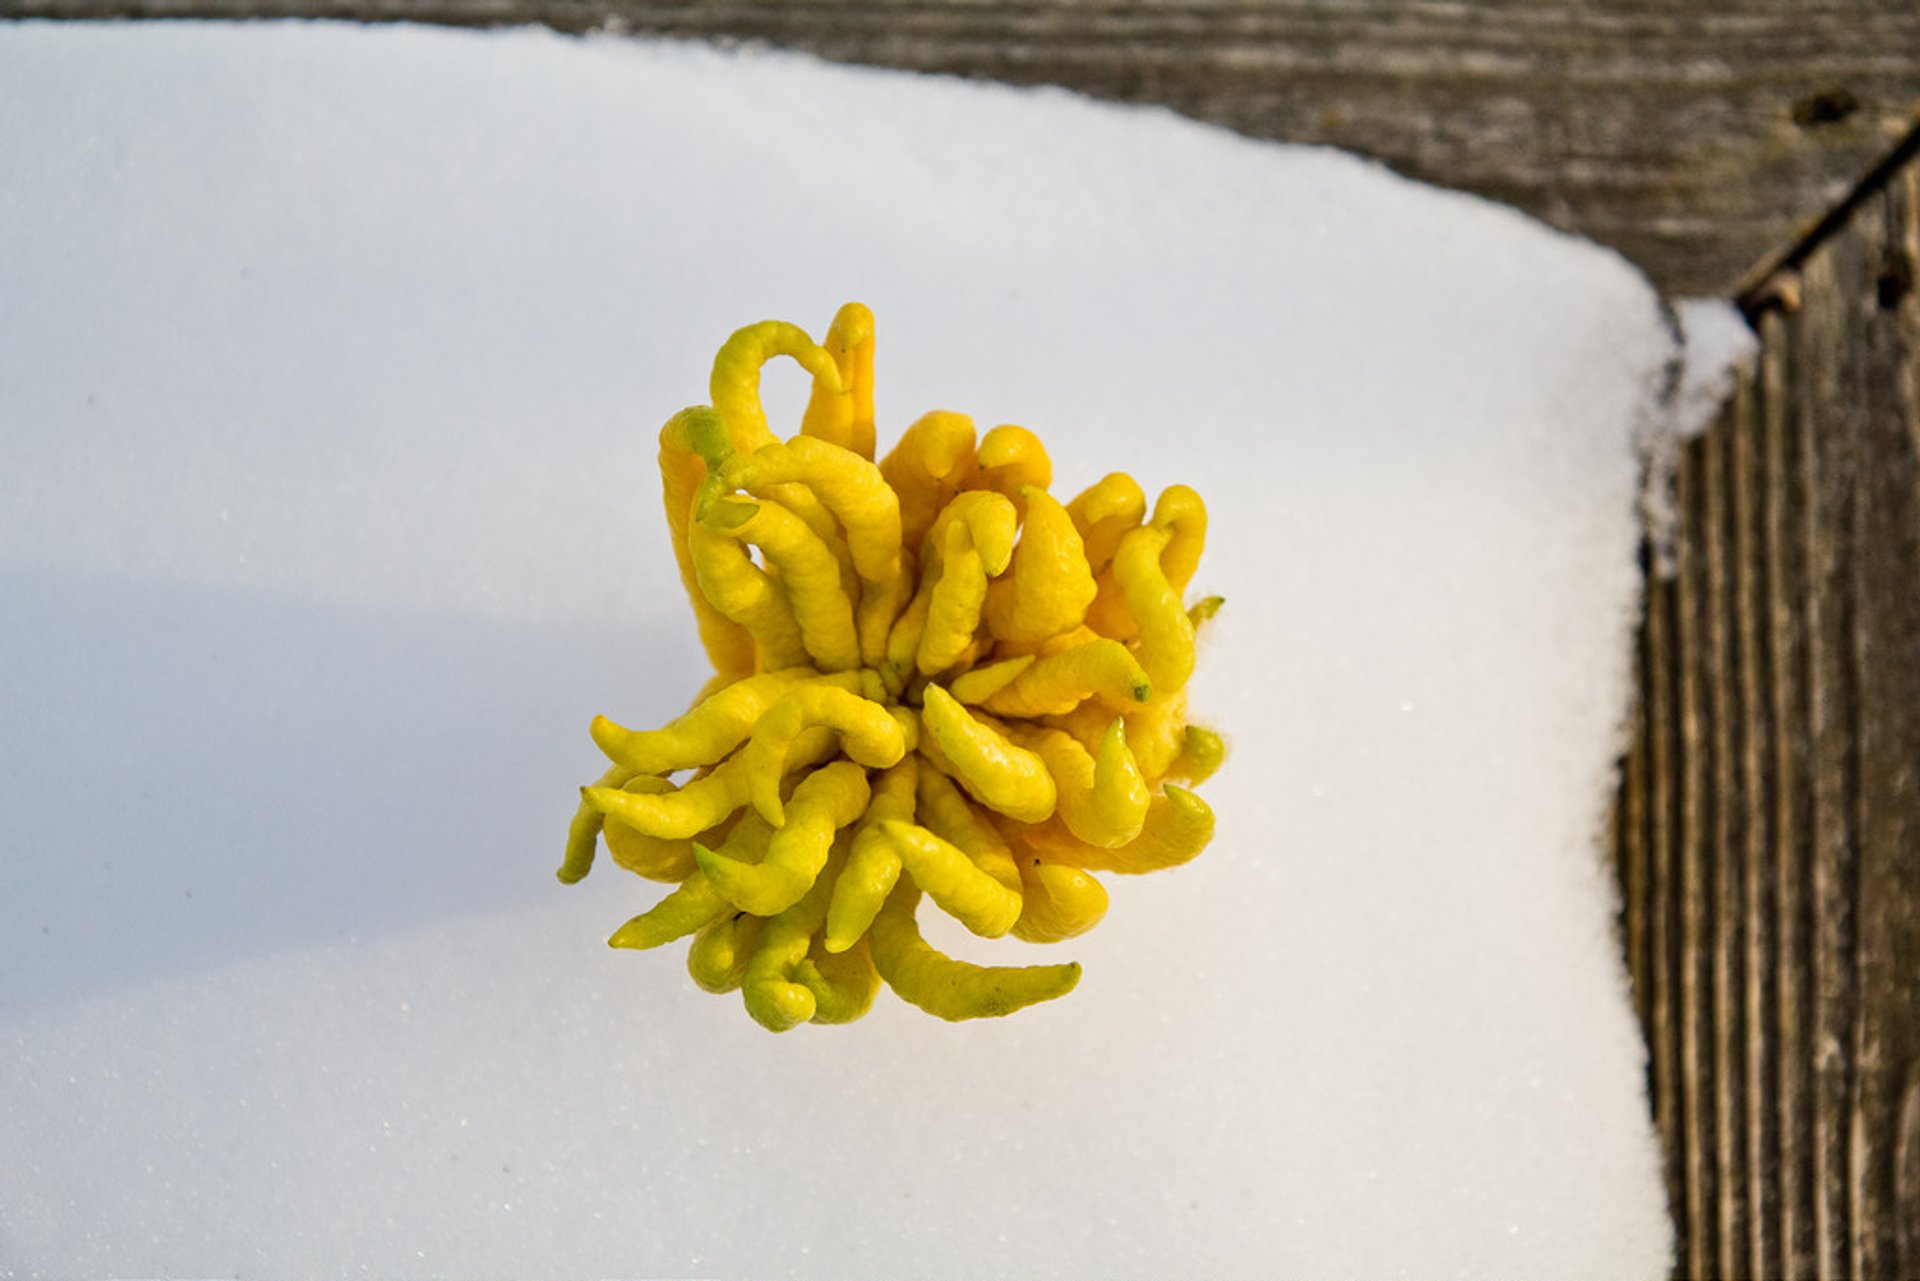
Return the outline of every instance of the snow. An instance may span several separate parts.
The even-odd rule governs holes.
[[[1683,441],[1704,434],[1733,393],[1738,375],[1751,372],[1758,350],[1758,339],[1740,309],[1725,300],[1710,298],[1685,298],[1674,303],[1673,309],[1682,337],[1684,357],[1681,382],[1675,400],[1676,433]]]
[[[1739,375],[1751,372],[1758,353],[1758,340],[1745,317],[1732,302],[1711,298],[1684,298],[1671,304],[1671,327],[1678,337],[1662,411],[1646,417],[1640,447],[1645,461],[1642,508],[1651,551],[1651,569],[1665,579],[1676,573],[1675,544],[1679,516],[1674,495],[1675,475],[1686,443],[1706,433],[1734,393]]]
[[[1601,840],[1629,690],[1628,639],[1639,601],[1636,449],[1675,350],[1653,293],[1621,260],[1494,206],[1417,186],[1340,153],[1255,144],[1170,116],[1043,93],[828,67],[795,57],[613,40],[294,25],[0,26],[0,704],[0,1275],[510,1276],[1658,1276],[1671,1241]],[[886,996],[863,1024],[772,1037],[688,981],[677,955],[611,953],[601,939],[655,893],[604,868],[575,888],[552,879],[576,786],[601,768],[584,729],[594,711],[644,725],[677,711],[703,674],[659,524],[652,438],[666,414],[702,398],[710,352],[737,324],[776,315],[816,329],[849,297],[877,312],[882,439],[934,406],[1038,430],[1068,494],[1110,468],[1201,489],[1215,524],[1195,588],[1227,595],[1194,695],[1236,754],[1205,791],[1221,819],[1216,846],[1189,868],[1116,884],[1107,922],[1059,949],[962,944],[974,960],[1081,959],[1076,993],[1006,1020],[945,1026]],[[775,420],[794,423],[804,389],[790,369],[767,378]]]

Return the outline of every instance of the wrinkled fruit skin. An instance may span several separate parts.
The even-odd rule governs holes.
[[[610,937],[613,947],[648,949],[689,937],[688,970],[703,990],[740,993],[749,1015],[771,1031],[861,1018],[884,983],[905,1001],[948,1021],[1002,1015],[1071,991],[1080,965],[979,966],[944,955],[924,941],[915,916],[923,896],[978,935],[1050,943],[1084,934],[1104,917],[1109,899],[1095,872],[1137,874],[1187,863],[1212,840],[1214,814],[1192,790],[1225,760],[1223,738],[1185,719],[1196,634],[1222,602],[1184,599],[1205,543],[1207,514],[1198,493],[1176,484],[1151,507],[1134,479],[1116,471],[1064,504],[1048,492],[1052,463],[1034,433],[1006,424],[977,437],[970,418],[941,410],[921,417],[875,462],[872,313],[848,303],[820,343],[784,321],[738,330],[716,355],[708,405],[682,410],[661,429],[659,458],[667,528],[714,674],[688,712],[660,729],[634,730],[598,716],[590,729],[611,767],[582,792],[558,877],[569,884],[588,874],[602,839],[620,867],[674,888]],[[761,366],[785,355],[814,378],[799,435],[782,441],[770,430],[758,395]]]

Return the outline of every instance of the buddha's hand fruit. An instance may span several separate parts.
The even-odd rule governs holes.
[[[1191,790],[1225,760],[1224,740],[1185,718],[1197,634],[1221,599],[1184,600],[1204,546],[1208,514],[1197,492],[1175,484],[1151,506],[1133,478],[1115,471],[1064,504],[1050,494],[1052,462],[1032,431],[1004,424],[977,440],[970,418],[941,410],[921,417],[875,462],[872,314],[852,303],[839,311],[821,344],[790,323],[767,321],[737,331],[718,352],[710,380],[711,403],[676,413],[661,430],[659,459],[669,538],[715,676],[687,712],[660,729],[635,730],[596,716],[590,732],[612,766],[582,791],[558,877],[569,884],[588,874],[602,839],[621,867],[675,888],[609,938],[614,947],[648,949],[690,936],[688,969],[703,990],[741,993],[749,1015],[772,1031],[860,1018],[883,982],[909,1003],[949,1021],[1004,1014],[1072,991],[1078,964],[981,967],[943,955],[921,937],[915,914],[923,896],[978,936],[1054,943],[1095,927],[1109,903],[1095,872],[1140,873],[1188,862],[1212,839],[1213,813]],[[799,434],[783,442],[770,428],[758,393],[761,367],[777,355],[798,361],[814,382]]]

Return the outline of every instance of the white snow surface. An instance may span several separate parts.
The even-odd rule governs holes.
[[[1650,289],[1626,263],[1498,207],[1414,185],[1346,155],[1248,142],[1157,111],[685,45],[315,25],[61,27],[0,24],[0,1127],[0,1275],[949,1277],[1644,1276],[1664,1273],[1670,1237],[1601,839],[1630,691],[1627,650],[1638,601],[1635,439],[1674,347]],[[654,433],[670,411],[703,400],[711,351],[737,325],[773,315],[818,329],[850,297],[877,312],[882,442],[935,406],[1038,430],[1066,494],[1113,468],[1204,492],[1214,524],[1195,590],[1226,594],[1193,694],[1235,753],[1204,791],[1221,818],[1215,847],[1188,868],[1113,884],[1113,911],[1094,934],[1050,949],[938,936],[974,960],[1081,959],[1077,992],[1007,1019],[947,1026],[884,995],[864,1023],[771,1036],[687,979],[678,952],[614,953],[601,940],[660,892],[605,865],[575,888],[552,879],[576,787],[602,767],[584,729],[593,712],[644,725],[677,713],[704,675],[658,513]],[[775,420],[795,424],[803,383],[791,366],[767,375]]]

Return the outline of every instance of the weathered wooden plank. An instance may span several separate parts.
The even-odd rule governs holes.
[[[1812,1137],[1815,1174],[1816,1261],[1820,1278],[1850,1275],[1852,1039],[1855,1008],[1854,899],[1857,887],[1856,787],[1857,697],[1851,641],[1856,609],[1852,563],[1857,551],[1853,489],[1857,476],[1856,447],[1848,422],[1843,288],[1855,283],[1856,272],[1825,250],[1808,259],[1801,271],[1802,304],[1794,317],[1805,393],[1804,464],[1808,472],[1808,498],[1810,734],[1812,751],[1813,987],[1814,1040]]]
[[[1696,440],[1688,444],[1676,480],[1676,502],[1684,522],[1675,565],[1678,596],[1673,639],[1680,660],[1676,694],[1679,729],[1679,837],[1676,868],[1680,918],[1678,1027],[1681,1053],[1677,1128],[1686,1174],[1677,1210],[1685,1248],[1679,1274],[1699,1279],[1714,1274],[1718,1184],[1713,1045],[1713,915],[1709,842],[1712,818],[1710,784],[1710,711],[1703,673],[1710,609],[1704,544],[1699,534],[1708,520],[1703,472],[1706,468],[1704,441]]]
[[[1650,580],[1640,642],[1638,735],[1622,771],[1621,814],[1632,814],[1617,843],[1630,965],[1647,1023],[1647,1080],[1667,1150],[1668,1193],[1681,1237],[1675,1276],[1920,1277],[1920,283],[1920,131],[1915,131],[1806,239],[1782,252],[1771,275],[1742,299],[1761,342],[1758,360],[1709,434],[1683,451],[1675,487],[1679,515],[1673,578]]]
[[[1766,463],[1766,553],[1773,570],[1767,603],[1769,632],[1774,662],[1770,704],[1776,736],[1771,748],[1778,789],[1773,800],[1779,1033],[1779,1092],[1776,1104],[1780,1152],[1781,1252],[1785,1276],[1812,1276],[1814,1269],[1814,1174],[1812,1152],[1812,902],[1809,721],[1804,596],[1807,570],[1803,530],[1806,517],[1805,477],[1799,464],[1803,426],[1787,320],[1782,311],[1768,310],[1757,321],[1762,344],[1758,375],[1766,409],[1762,422]]]
[[[1745,732],[1738,699],[1740,673],[1746,659],[1737,624],[1738,568],[1734,561],[1733,432],[1710,433],[1702,440],[1703,552],[1707,612],[1705,641],[1700,654],[1711,732],[1705,744],[1712,819],[1706,854],[1712,894],[1713,1034],[1715,1128],[1718,1198],[1712,1232],[1718,1244],[1712,1274],[1723,1277],[1749,1275],[1746,1229],[1748,1210],[1745,1091],[1748,1079],[1745,1008],[1746,999],[1745,820],[1738,772]]]
[[[1875,907],[1867,953],[1875,967],[1867,978],[1877,992],[1883,981],[1894,990],[1910,990],[1920,972],[1920,912],[1898,910],[1920,900],[1920,780],[1914,771],[1920,752],[1914,745],[1914,723],[1908,722],[1902,746],[1887,745],[1887,756],[1907,764],[1889,780],[1901,806],[1898,826],[1875,844],[1870,875]],[[1875,1032],[1885,1038],[1884,1057],[1877,1055],[1875,1069],[1900,1082],[1898,1111],[1891,1119],[1892,1184],[1885,1206],[1893,1222],[1890,1274],[1920,1276],[1920,1009],[1910,1002],[1874,1002]],[[1895,309],[1900,355],[1896,376],[1906,452],[1920,455],[1920,161],[1915,161],[1889,182],[1889,239],[1897,248],[1882,273],[1876,293],[1880,305]],[[1907,625],[1915,628],[1913,579],[1920,574],[1920,554],[1910,533],[1899,544],[1906,559]],[[1909,669],[1901,683],[1906,696],[1920,680]],[[1909,488],[1905,497],[1920,504],[1920,494]],[[1887,642],[1901,645],[1898,625]],[[1899,702],[1886,704],[1897,716]]]
[[[348,0],[0,0],[0,17],[317,17],[488,25],[539,22],[567,31],[605,30],[790,46],[831,59],[1029,84],[1054,83],[1116,101],[1156,103],[1258,137],[1334,145],[1361,152],[1428,181],[1481,193],[1622,250],[1670,293],[1722,293],[1830,204],[1908,122],[1920,97],[1920,7],[1903,0],[1842,0],[1810,7],[1791,0],[1734,0],[1706,7],[1651,0],[1032,0]]]
[[[1644,870],[1621,880],[1627,913],[1645,915],[1649,1076],[1681,1239],[1677,1276],[1920,1277],[1920,288],[1920,130],[1805,240],[1780,255],[1773,275],[1744,299],[1761,341],[1757,365],[1707,436],[1683,451],[1676,483],[1680,518],[1673,581],[1651,583],[1639,662],[1644,691],[1620,803],[1636,808]],[[1677,913],[1672,954],[1659,955],[1661,903]]]
[[[1782,1271],[1779,1228],[1780,1162],[1777,1116],[1771,1104],[1777,1095],[1780,1036],[1778,1001],[1779,969],[1773,815],[1765,800],[1775,789],[1771,749],[1774,738],[1770,696],[1773,674],[1767,606],[1773,574],[1765,553],[1764,503],[1766,480],[1760,422],[1762,391],[1753,379],[1741,379],[1727,414],[1725,436],[1733,479],[1734,559],[1738,572],[1733,621],[1742,661],[1739,677],[1739,715],[1744,726],[1735,787],[1745,823],[1745,843],[1732,855],[1743,863],[1744,898],[1738,907],[1745,923],[1744,1078],[1741,1099],[1746,1138],[1747,1194],[1744,1223],[1736,1222],[1730,1230],[1743,1234],[1748,1276],[1780,1276]]]
[[[1920,167],[1909,166],[1862,208],[1846,243],[1855,245],[1864,287],[1850,296],[1860,453],[1864,460],[1857,495],[1856,593],[1861,603],[1854,648],[1860,699],[1855,820],[1858,843],[1857,986],[1862,999],[1854,1037],[1856,1084],[1851,1187],[1857,1223],[1853,1243],[1856,1276],[1920,1275],[1920,1257],[1906,1248],[1917,1228],[1902,1225],[1895,1150],[1909,1094],[1920,1089],[1920,1014],[1914,1003],[1879,999],[1881,991],[1920,988],[1920,933],[1912,923],[1920,892],[1920,665],[1907,660],[1920,637],[1920,394],[1920,308],[1912,288],[1920,252],[1914,224]]]

